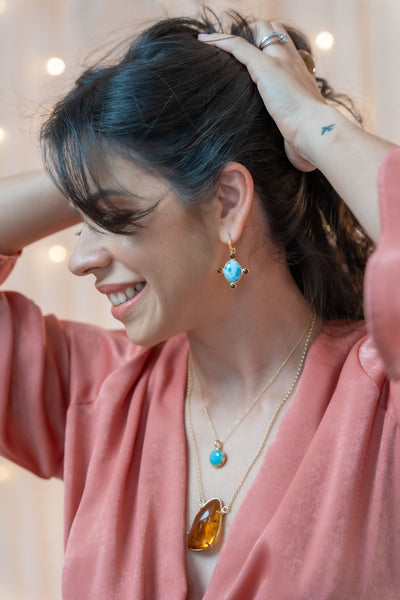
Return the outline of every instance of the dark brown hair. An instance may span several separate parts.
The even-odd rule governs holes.
[[[287,261],[297,285],[319,316],[326,320],[341,318],[358,321],[363,315],[362,301],[364,267],[373,245],[359,223],[320,172],[304,173],[294,168],[287,159],[281,134],[265,108],[260,96],[245,67],[226,52],[197,40],[198,33],[222,30],[220,23],[216,28],[207,12],[201,20],[181,18],[161,20],[135,38],[124,55],[113,62],[97,65],[85,71],[69,94],[57,104],[42,131],[45,162],[51,175],[64,193],[89,217],[110,231],[126,233],[141,225],[141,218],[154,207],[140,212],[117,210],[102,192],[98,167],[111,154],[129,159],[143,167],[164,177],[171,185],[182,202],[192,205],[207,201],[212,195],[222,171],[230,161],[240,162],[250,171],[263,206],[266,221],[276,243],[285,250]],[[252,31],[243,17],[233,13],[228,31],[254,43]],[[319,79],[320,91],[328,100],[346,106],[358,119],[346,97],[335,95],[325,80]],[[300,32],[287,28],[298,48],[310,50],[309,44]],[[96,202],[88,191],[94,187],[98,192]]]

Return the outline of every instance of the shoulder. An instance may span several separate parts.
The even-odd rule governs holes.
[[[400,383],[389,378],[385,363],[373,338],[368,331],[366,324],[362,322],[352,324],[336,322],[326,325],[315,342],[310,352],[311,372],[314,384],[318,382],[320,386],[324,388],[327,404],[332,403],[339,404],[342,410],[351,410],[358,407],[372,416],[379,408],[397,424],[400,424]]]
[[[372,386],[378,389],[382,387],[387,376],[384,363],[372,338],[368,332],[366,323],[362,321],[354,323],[349,323],[342,321],[335,321],[325,325],[313,346],[310,358],[315,370],[319,369],[326,374],[330,373],[337,379],[353,379],[355,383],[361,378],[367,378]]]

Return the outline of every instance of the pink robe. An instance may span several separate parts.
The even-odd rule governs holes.
[[[65,566],[63,576],[64,600],[182,600],[186,598],[185,550],[186,452],[184,405],[188,343],[184,334],[150,350],[134,346],[122,332],[108,332],[93,326],[58,321],[54,316],[43,317],[34,303],[16,293],[0,294],[0,450],[3,455],[42,477],[62,476],[65,483]],[[235,518],[204,598],[208,600],[396,600],[400,597],[400,268],[400,147],[388,153],[380,169],[382,235],[377,250],[369,262],[366,278],[367,327],[342,324],[333,336],[326,327],[310,349],[295,397]],[[15,258],[0,258],[2,279],[6,278]]]

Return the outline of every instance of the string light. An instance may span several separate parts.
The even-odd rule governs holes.
[[[0,144],[4,139],[6,134],[4,129],[0,127]]]
[[[67,250],[64,246],[60,245],[55,245],[50,248],[48,252],[48,256],[49,260],[55,263],[60,263],[64,262],[67,256]]]
[[[324,31],[324,32],[319,33],[316,38],[316,44],[319,48],[324,50],[328,50],[332,47],[334,42],[334,38],[332,34],[328,31]]]
[[[63,73],[66,67],[65,63],[62,59],[57,57],[53,57],[47,61],[46,66],[48,73],[53,76],[57,76]]]
[[[10,479],[11,477],[11,469],[5,464],[0,463],[0,483],[4,482]]]

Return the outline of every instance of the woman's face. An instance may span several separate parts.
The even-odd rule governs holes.
[[[142,226],[130,235],[111,233],[99,227],[82,215],[83,225],[77,246],[70,260],[70,270],[77,275],[94,274],[97,289],[109,297],[112,315],[122,322],[131,341],[146,346],[153,345],[180,333],[194,331],[206,323],[223,284],[217,271],[223,260],[224,245],[220,241],[212,210],[203,209],[190,210],[179,203],[165,181],[147,173],[129,162],[114,161],[113,175],[119,186],[129,191],[129,196],[109,196],[116,208],[145,209],[159,201],[155,209],[142,220]]]

